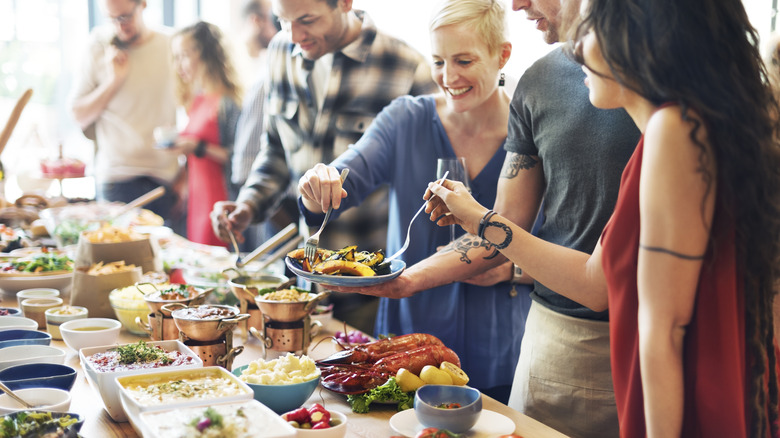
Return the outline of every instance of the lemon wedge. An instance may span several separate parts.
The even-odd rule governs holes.
[[[469,380],[468,375],[460,368],[454,364],[447,361],[441,362],[440,369],[446,372],[451,378],[454,385],[462,386],[467,384]]]
[[[396,381],[402,391],[407,392],[415,391],[422,386],[426,383],[419,377],[407,369],[401,367],[396,374]]]
[[[447,372],[442,370],[435,366],[431,365],[426,365],[420,373],[420,377],[425,383],[430,384],[451,385],[453,384],[452,379]]]

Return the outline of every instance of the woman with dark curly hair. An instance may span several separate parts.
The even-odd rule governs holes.
[[[228,200],[227,186],[230,179],[230,159],[238,117],[240,113],[240,90],[233,65],[223,42],[222,34],[217,26],[201,21],[182,29],[173,37],[172,44],[177,80],[177,93],[180,104],[186,109],[189,119],[186,127],[180,134],[172,150],[187,155],[187,237],[195,242],[213,245],[225,245],[214,234],[211,228],[209,214],[215,202]]]
[[[780,154],[778,143],[777,103],[771,92],[757,46],[758,38],[739,0],[589,0],[578,30],[576,55],[583,63],[592,102],[597,108],[624,108],[644,134],[625,170],[615,211],[592,256],[542,241],[476,203],[460,183],[431,184],[429,211],[435,219],[449,212],[438,224],[456,223],[488,240],[525,271],[542,283],[595,310],[609,308],[613,378],[621,436],[754,437],[778,436],[778,384],[772,306],[780,263]]]

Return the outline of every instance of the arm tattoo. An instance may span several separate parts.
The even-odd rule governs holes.
[[[494,227],[499,228],[504,231],[505,235],[504,241],[498,244],[493,243],[492,245],[496,247],[499,250],[506,249],[512,241],[513,237],[513,233],[509,226],[501,222],[495,221],[491,221],[486,225],[486,229],[489,227]]]
[[[472,260],[467,253],[473,249],[478,249],[482,248],[490,251],[490,254],[484,257],[485,260],[489,260],[494,258],[500,254],[487,240],[480,239],[475,236],[467,234],[453,241],[441,250],[444,251],[450,251],[458,253],[461,261],[467,264],[471,264]]]
[[[640,243],[639,247],[644,250],[653,252],[657,252],[671,255],[678,258],[686,260],[703,260],[705,255],[690,255],[684,254],[670,250],[665,248],[649,246],[644,245]]]
[[[538,162],[539,161],[531,156],[532,155],[511,153],[511,154],[505,162],[502,168],[500,178],[512,179],[517,176],[520,170],[527,170],[535,167]]]

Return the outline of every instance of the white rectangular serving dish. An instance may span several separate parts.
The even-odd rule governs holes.
[[[200,418],[207,407],[211,407],[224,417],[226,412],[234,412],[239,409],[243,410],[247,423],[247,432],[241,438],[261,437],[266,438],[294,438],[297,431],[272,410],[256,400],[252,399],[243,402],[221,403],[159,411],[143,412],[139,414],[139,421],[136,429],[143,438],[152,438],[163,437],[174,438],[186,436],[184,426],[190,423],[196,418]]]
[[[117,345],[83,348],[79,351],[79,355],[83,369],[91,386],[97,390],[101,397],[106,410],[115,422],[127,422],[128,418],[121,404],[118,386],[115,379],[121,377],[156,373],[161,370],[172,371],[184,370],[203,367],[203,361],[189,347],[177,340],[168,340],[147,342],[147,344],[161,347],[167,351],[178,351],[194,358],[192,364],[179,366],[108,372],[98,372],[86,358],[95,354],[104,352],[117,347]]]
[[[254,393],[250,387],[224,368],[216,366],[174,371],[159,371],[154,373],[121,377],[115,379],[119,388],[121,404],[130,421],[136,429],[139,429],[140,414],[146,412],[157,412],[167,410],[197,406],[207,406],[218,403],[238,402],[253,399]],[[142,386],[172,382],[185,379],[198,379],[207,377],[225,379],[233,383],[237,388],[234,394],[192,398],[184,398],[163,403],[145,404],[137,400],[127,388],[135,385]]]

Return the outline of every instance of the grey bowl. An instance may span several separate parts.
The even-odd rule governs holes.
[[[464,433],[473,427],[479,419],[482,409],[482,399],[481,394],[478,390],[465,386],[443,385],[425,385],[417,389],[414,402],[415,413],[419,422],[424,426],[448,430],[455,433]],[[441,404],[459,403],[460,407],[447,409],[437,407]]]

